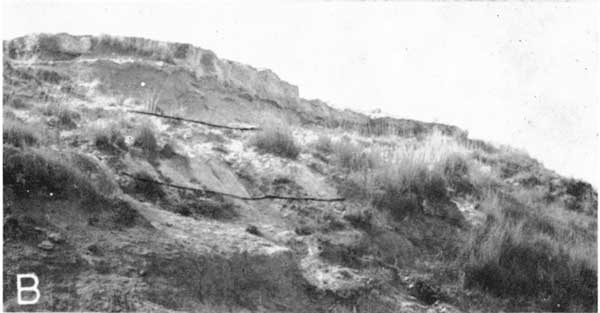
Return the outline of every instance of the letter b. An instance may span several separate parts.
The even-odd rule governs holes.
[[[39,301],[40,295],[38,288],[39,281],[37,275],[33,273],[29,273],[25,274],[17,274],[17,303],[20,305],[28,305],[35,304]],[[32,299],[28,300],[22,300],[22,292],[34,292],[36,296]],[[29,278],[33,280],[34,284],[32,286],[22,287],[22,279]]]

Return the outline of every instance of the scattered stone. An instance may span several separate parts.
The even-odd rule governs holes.
[[[43,240],[38,246],[38,248],[48,251],[50,251],[54,249],[54,244],[48,240]]]

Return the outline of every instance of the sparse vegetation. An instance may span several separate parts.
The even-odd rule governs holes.
[[[145,108],[148,112],[157,113],[162,113],[162,111],[160,107],[161,95],[162,91],[156,89],[156,90],[152,88],[152,89],[149,90],[145,96],[144,103]]]
[[[5,144],[10,144],[16,147],[22,147],[36,145],[39,141],[39,136],[32,126],[28,125],[16,120],[12,119],[5,118],[3,122],[3,140]]]
[[[296,159],[300,153],[300,148],[296,142],[290,130],[282,126],[275,127],[267,127],[250,139],[250,144],[256,147],[259,152],[264,153],[268,153],[291,159]]]
[[[52,102],[42,107],[42,113],[47,116],[53,116],[58,119],[55,121],[51,120],[50,124],[55,124],[60,127],[64,127],[68,129],[72,129],[77,127],[76,120],[80,119],[80,115],[66,106],[60,104],[56,102]]]

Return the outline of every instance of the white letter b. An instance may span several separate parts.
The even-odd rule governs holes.
[[[17,303],[20,305],[26,305],[35,304],[39,301],[40,295],[38,288],[39,281],[37,275],[33,273],[29,273],[25,274],[17,274]],[[22,300],[22,293],[27,291],[35,293],[35,297],[30,300]],[[27,278],[33,279],[34,283],[32,286],[24,287],[22,285],[22,279]]]

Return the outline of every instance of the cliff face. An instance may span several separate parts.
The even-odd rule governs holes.
[[[181,66],[193,72],[198,79],[204,77],[213,77],[224,83],[246,90],[258,97],[279,101],[293,101],[298,99],[298,88],[282,80],[270,70],[264,70],[260,71],[250,66],[231,61],[219,59],[212,51],[199,48],[188,44],[170,43],[132,37],[117,37],[103,36],[99,37],[87,36],[74,36],[66,34],[51,35],[43,34],[38,34],[14,39],[5,44],[9,58],[18,60],[33,58],[44,60],[71,60],[77,58],[101,58],[117,55],[123,57],[129,56],[161,61]]]
[[[14,39],[4,43],[4,53],[10,60],[71,61],[86,59],[96,59],[133,58],[156,61],[183,69],[192,73],[196,80],[216,80],[218,84],[236,90],[242,97],[273,104],[279,108],[286,110],[290,120],[298,120],[302,123],[356,130],[369,135],[390,135],[413,136],[426,134],[436,129],[445,134],[466,138],[466,132],[454,126],[432,123],[425,123],[411,120],[388,118],[370,118],[366,115],[348,110],[336,110],[320,100],[307,100],[299,97],[298,87],[280,79],[276,74],[269,70],[258,70],[250,66],[228,60],[220,59],[212,51],[193,46],[189,44],[163,42],[141,38],[129,37],[95,36],[74,36],[66,34],[51,35],[47,34],[37,34]]]

